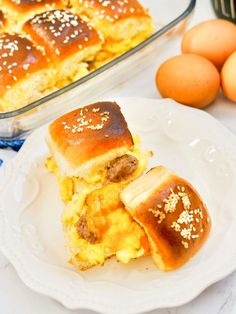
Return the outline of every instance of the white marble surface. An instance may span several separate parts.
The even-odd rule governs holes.
[[[93,312],[84,310],[76,311],[71,311],[65,308],[58,303],[44,296],[42,296],[32,291],[25,286],[18,277],[14,269],[0,253],[0,314],[42,314],[70,314],[74,313],[83,314],[92,314]],[[236,273],[233,274],[205,290],[201,295],[191,302],[181,307],[171,309],[155,310],[149,314],[236,314]],[[154,78],[156,69],[160,63],[168,57],[179,53],[180,47],[180,38],[176,38],[163,47],[157,56],[155,63],[143,73],[138,74],[131,80],[111,90],[106,96],[106,98],[116,96],[136,96],[154,98],[159,97],[156,91],[154,83]],[[236,105],[227,101],[221,96],[217,101],[206,110],[214,116],[233,132],[236,134]],[[202,20],[210,19],[214,16],[210,4],[210,0],[197,0],[197,6],[191,23],[192,25]],[[12,157],[15,153],[4,151],[0,151],[0,158],[7,159]]]

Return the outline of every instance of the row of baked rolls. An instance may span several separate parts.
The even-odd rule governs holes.
[[[96,30],[100,32],[105,40],[102,49],[96,57],[96,61],[92,66],[97,67],[115,57],[129,50],[151,35],[154,29],[151,18],[148,11],[136,0],[70,0],[17,0],[0,0],[1,9],[5,16],[5,30],[20,32],[25,21],[33,17],[37,14],[56,9],[67,9],[78,14],[95,27]]]
[[[56,174],[60,186],[62,198],[67,205],[62,218],[65,231],[67,245],[69,249],[72,263],[80,269],[86,269],[92,266],[104,263],[107,258],[114,256],[123,263],[127,263],[132,259],[149,254],[149,249],[158,267],[163,270],[175,269],[183,264],[194,255],[204,242],[210,229],[210,220],[206,208],[198,194],[190,184],[163,167],[159,167],[142,176],[147,167],[149,153],[141,150],[137,142],[135,143],[118,105],[112,102],[100,102],[75,110],[59,118],[50,125],[47,141],[52,154],[46,161],[47,168]]]
[[[0,104],[1,111],[12,111],[38,99],[49,93],[78,79],[88,73],[88,66],[87,62],[94,58],[97,52],[101,49],[102,41],[97,31],[90,26],[76,15],[64,10],[51,10],[39,14],[27,21],[23,26],[24,34],[12,34],[4,33],[0,35],[0,97],[1,95]]]
[[[1,42],[0,51],[0,86],[1,92],[0,111],[11,111],[22,107],[46,95],[79,79],[98,67],[133,47],[150,35],[153,29],[151,19],[146,10],[141,6],[137,0],[117,0],[107,1],[95,0],[91,1],[43,0],[0,0],[0,38]],[[34,51],[33,57],[30,55]]]

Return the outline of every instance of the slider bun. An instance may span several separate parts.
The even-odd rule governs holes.
[[[96,56],[97,52],[101,49],[102,41],[97,31],[87,24],[75,14],[65,10],[50,10],[36,15],[24,24],[23,29],[35,42],[45,48],[46,52],[50,58],[57,72],[55,79],[55,85],[59,88],[79,79],[83,76],[89,74],[87,61],[91,61]]]
[[[68,113],[54,121],[49,127],[47,141],[62,176],[68,176],[85,177],[93,172],[98,173],[110,161],[127,153],[133,146],[133,140],[124,117],[121,112],[119,106],[114,102],[100,102],[80,108]]]
[[[211,224],[207,209],[196,190],[186,181],[176,175],[165,167],[159,166],[150,171],[145,175],[130,183],[121,193],[121,198],[126,208],[134,219],[143,227],[148,237],[152,256],[155,263],[162,271],[166,271],[175,269],[186,263],[190,258],[194,256],[206,240],[210,230]]]
[[[66,0],[11,0],[2,0],[0,2],[2,11],[3,11],[8,21],[9,27],[8,31],[21,32],[23,23],[28,19],[36,14],[47,10],[51,10],[57,8],[62,8],[63,4],[66,4]]]
[[[89,26],[78,16],[66,10],[49,10],[36,15],[25,23],[23,29],[28,34],[29,34],[34,41],[43,46],[52,59],[56,59],[60,61],[82,50],[83,52],[79,61],[88,59],[88,52],[84,49],[93,46],[101,43],[101,40],[96,30]]]
[[[94,13],[99,16],[100,20],[106,19],[111,22],[116,22],[117,20],[126,18],[131,17],[139,17],[148,16],[148,14],[147,10],[143,8],[139,1],[135,0],[119,0],[121,1],[113,0],[108,0],[110,1],[102,0],[80,0],[78,1],[77,2],[77,6],[89,10],[87,11],[92,10],[97,13]],[[92,11],[91,14],[92,16]]]
[[[113,0],[109,1],[103,0],[71,0],[71,3],[77,13],[92,25],[99,31],[101,32],[105,40],[101,50],[97,55],[93,64],[94,69],[100,66],[136,46],[147,38],[152,34],[154,29],[151,18],[146,9],[136,0],[123,0],[119,1]]]
[[[4,0],[3,3],[4,6],[8,7],[12,10],[14,10],[18,11],[22,13],[29,13],[29,11],[34,11],[39,8],[47,9],[50,5],[52,7],[56,5],[61,4],[61,0],[16,0]]]
[[[52,86],[53,82],[53,73],[46,56],[42,50],[34,43],[22,35],[16,34],[10,34],[4,33],[0,35],[0,55],[5,57],[0,58],[0,82],[1,80],[0,89],[0,105],[1,111],[11,111],[23,106],[28,103],[44,96],[46,90]]]
[[[14,34],[5,34],[0,35],[0,55],[4,55],[4,58],[0,58],[0,65],[1,69],[0,74],[1,81],[0,88],[0,95],[2,95],[9,87],[13,85],[18,81],[24,78],[29,74],[35,72],[38,68],[42,68],[48,66],[46,59],[41,50],[40,50],[29,40],[22,35]]]
[[[134,36],[140,32],[145,32],[146,29],[150,29],[151,19],[149,15],[147,10],[143,8],[141,4],[136,0],[107,1],[95,0],[72,0],[73,5],[81,15],[84,15],[91,23],[93,25],[102,32],[105,38],[109,38],[120,41]]]

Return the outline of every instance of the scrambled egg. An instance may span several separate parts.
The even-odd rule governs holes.
[[[102,265],[108,257],[116,256],[117,260],[123,263],[127,263],[131,260],[142,256],[148,254],[149,250],[149,244],[144,230],[136,223],[125,209],[120,199],[120,192],[130,181],[142,174],[145,170],[150,156],[150,152],[142,152],[139,143],[139,138],[135,135],[134,140],[135,144],[128,154],[135,156],[139,161],[137,169],[133,172],[131,176],[118,183],[105,184],[107,168],[99,173],[95,173],[85,180],[85,179],[77,177],[63,177],[60,173],[55,161],[52,157],[46,158],[45,165],[48,170],[56,175],[60,188],[62,200],[68,205],[62,216],[62,222],[64,226],[67,245],[70,251],[71,258],[70,261],[73,265],[83,270],[96,265]],[[91,234],[91,240],[87,237]]]
[[[106,179],[106,170],[102,171],[99,173],[95,173],[88,178],[86,178],[86,182],[83,178],[75,177],[64,177],[61,175],[59,170],[53,157],[48,157],[45,161],[45,165],[49,172],[51,172],[55,174],[57,178],[59,184],[61,197],[64,202],[67,203],[70,201],[75,193],[80,191],[83,189],[92,190],[101,187],[102,183],[104,183]],[[134,147],[130,150],[130,154],[136,157],[139,162],[138,167],[131,177],[133,178],[137,177],[143,173],[146,169],[149,157],[149,153],[144,153],[141,151],[140,144],[138,136],[134,136],[133,141],[134,139]]]
[[[103,265],[106,259],[112,256],[116,256],[117,260],[123,263],[127,263],[132,259],[147,255],[149,251],[149,244],[144,230],[136,223],[125,209],[120,200],[120,191],[125,185],[121,183],[112,183],[89,193],[89,190],[84,190],[80,193],[74,196],[72,201],[68,205],[62,216],[62,220],[65,230],[67,243],[71,256],[70,262],[82,270],[97,265]],[[86,228],[93,234],[96,235],[96,241],[92,244],[79,233],[79,224],[81,217],[86,217],[87,224]]]
[[[90,66],[92,69],[96,69],[100,67],[106,63],[135,47],[151,35],[152,31],[153,31],[152,26],[151,26],[141,33],[133,37],[124,39],[121,41],[116,41],[107,39],[104,44],[101,51],[98,52],[95,59],[91,64]]]

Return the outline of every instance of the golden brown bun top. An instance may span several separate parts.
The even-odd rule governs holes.
[[[9,34],[5,33],[0,35],[0,82],[1,80],[0,89],[0,95],[4,93],[8,89],[20,80],[26,78],[32,73],[36,71],[40,68],[46,67],[48,64],[46,57],[40,48],[36,47],[30,40],[18,34]]]
[[[3,2],[4,6],[5,4],[12,8],[12,9],[17,11],[21,13],[26,13],[35,9],[41,8],[41,7],[46,9],[49,7],[61,4],[61,0],[4,0]]]
[[[100,20],[105,19],[106,19],[111,22],[114,22],[121,19],[131,17],[138,17],[149,16],[148,13],[137,0],[108,0],[110,1],[104,0],[78,0],[78,4],[86,8],[92,8],[96,10],[96,14]]]
[[[64,115],[53,122],[49,127],[49,132],[51,140],[58,150],[69,163],[74,166],[79,166],[85,162],[95,158],[108,152],[113,149],[124,147],[128,148],[133,146],[133,140],[124,117],[121,112],[119,106],[114,102],[98,102],[75,110]]]
[[[155,249],[153,251],[158,251],[163,261],[165,266],[163,270],[168,270],[178,268],[190,259],[199,249],[205,241],[210,230],[211,224],[210,218],[207,209],[196,190],[192,186],[191,184],[162,167],[158,167],[153,169],[145,175],[147,180],[151,180],[154,188],[150,194],[135,208],[128,208],[131,214],[145,229]],[[133,190],[138,188],[134,182],[131,183]],[[160,183],[156,184],[161,177],[165,177]],[[155,261],[155,253],[153,256]]]
[[[50,56],[60,60],[91,45],[95,45],[101,42],[101,40],[96,30],[89,26],[76,15],[68,11],[62,10],[51,10],[38,14],[33,18],[27,21],[24,25],[23,29],[39,44],[45,47],[46,51]]]

